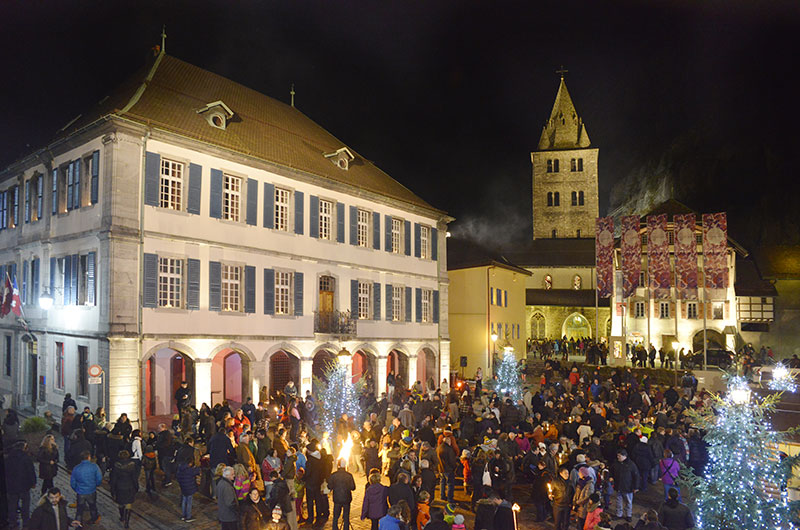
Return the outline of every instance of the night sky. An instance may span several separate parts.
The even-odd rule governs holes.
[[[565,65],[569,89],[594,146],[600,148],[601,214],[606,210],[612,185],[646,160],[658,156],[680,135],[699,127],[705,137],[723,144],[754,140],[782,143],[787,160],[798,147],[797,73],[800,26],[800,3],[793,1],[585,1],[462,2],[440,1],[399,2],[5,2],[0,9],[4,78],[0,86],[5,112],[0,138],[0,162],[3,166],[46,142],[71,119],[88,109],[144,63],[149,49],[160,41],[161,24],[167,27],[167,53],[287,102],[290,84],[296,84],[296,107],[426,200],[457,218],[453,232],[491,235],[530,234],[530,156],[551,109],[558,84],[557,68]],[[725,182],[753,194],[753,181]]]

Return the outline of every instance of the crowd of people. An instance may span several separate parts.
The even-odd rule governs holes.
[[[601,377],[597,367],[564,363],[555,358],[548,360],[540,379],[525,388],[520,400],[496,393],[480,371],[473,381],[442,381],[435,389],[418,381],[408,388],[392,373],[385,393],[362,392],[357,416],[341,415],[332,426],[324,426],[314,396],[301,397],[293,381],[267,397],[265,388],[255,405],[249,397],[234,411],[227,402],[195,409],[192,391],[184,382],[173,396],[179,412],[173,422],[146,433],[134,428],[125,413],[110,424],[102,409],[77,412],[75,402],[67,395],[59,428],[64,438],[64,460],[78,505],[74,520],[65,515],[62,492],[52,486],[61,459],[53,435],[46,436],[37,451],[29,451],[24,442],[16,442],[7,456],[6,473],[13,472],[15,491],[9,495],[9,520],[31,528],[65,528],[81,520],[88,509],[91,523],[98,521],[96,490],[107,477],[123,525],[127,527],[143,474],[146,495],[177,485],[180,490],[182,522],[192,522],[192,497],[199,492],[215,499],[221,528],[246,530],[321,527],[332,518],[333,528],[347,530],[354,515],[371,522],[372,530],[463,530],[465,514],[474,514],[474,530],[510,530],[516,527],[517,503],[533,506],[536,520],[552,520],[555,529],[602,530],[618,520],[615,528],[665,528],[679,530],[693,527],[692,514],[682,501],[677,476],[687,466],[702,476],[708,456],[702,434],[690,426],[685,410],[702,406],[708,396],[686,377],[680,387],[660,386],[628,369],[616,369],[609,378]],[[634,496],[659,483],[663,491],[663,503],[632,521]],[[29,491],[36,485],[33,460],[38,461],[42,497],[31,517]],[[349,513],[354,494],[363,496],[361,514]],[[13,436],[15,415],[10,410],[2,427]],[[363,492],[356,492],[355,477],[366,482]],[[468,501],[454,499],[457,488],[467,494]]]

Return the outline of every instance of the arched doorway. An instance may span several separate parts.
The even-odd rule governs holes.
[[[727,350],[725,337],[718,331],[711,329],[706,329],[707,348],[710,350]],[[694,353],[703,352],[703,339],[704,335],[703,330],[699,330],[694,336],[692,342],[692,350]]]
[[[546,322],[545,318],[543,314],[536,312],[531,318],[530,327],[531,325],[531,338],[535,340],[541,340],[546,338]]]
[[[565,320],[562,326],[562,336],[566,336],[567,339],[573,338],[577,340],[583,338],[592,337],[591,327],[584,315],[576,312],[568,316]]]
[[[362,350],[358,350],[353,354],[352,363],[352,381],[354,384],[362,381],[364,385],[364,389],[368,392],[375,392],[375,377],[377,366],[377,362],[375,356]]]
[[[300,372],[299,359],[293,355],[291,355],[281,349],[271,355],[269,361],[269,384],[270,396],[275,396],[277,391],[282,391],[290,380],[293,380],[298,389],[300,386]]]
[[[242,403],[246,392],[246,371],[243,365],[245,360],[242,354],[230,347],[217,352],[212,361],[211,374],[211,396],[212,406],[223,401],[227,400],[232,409],[238,408]]]
[[[174,401],[173,397],[181,382],[187,380],[190,388],[194,388],[194,364],[191,358],[178,350],[171,348],[161,348],[153,353],[145,362],[143,368],[144,372],[143,376],[145,417],[168,416],[177,413],[177,405]]]
[[[406,388],[410,385],[408,379],[408,358],[406,354],[396,349],[390,352],[387,361],[387,375],[390,373],[394,374],[396,378],[396,388]],[[399,383],[397,380],[399,375]]]
[[[328,369],[329,364],[336,361],[336,356],[331,352],[327,350],[320,350],[314,355],[312,366],[312,376],[322,381],[326,380],[325,374]]]
[[[422,348],[417,355],[417,379],[422,383],[423,391],[435,390],[439,385],[441,381],[439,374],[438,365],[435,354],[428,348]],[[432,379],[433,386],[429,385]]]

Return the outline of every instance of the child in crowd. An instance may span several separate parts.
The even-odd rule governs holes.
[[[417,515],[417,528],[422,529],[427,524],[430,519],[430,492],[423,490],[420,492],[417,507],[418,512]]]

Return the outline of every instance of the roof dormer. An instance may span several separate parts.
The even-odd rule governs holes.
[[[354,154],[346,147],[343,147],[333,152],[323,154],[328,159],[339,168],[343,170],[348,170],[350,164],[355,158]]]
[[[202,115],[211,126],[220,129],[225,130],[229,122],[234,115],[233,111],[222,101],[218,100],[210,103],[197,110],[198,114]]]

